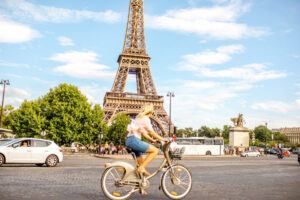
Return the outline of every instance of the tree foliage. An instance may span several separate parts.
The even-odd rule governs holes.
[[[116,145],[117,144],[121,144],[124,145],[127,134],[127,127],[131,122],[131,118],[127,115],[124,113],[118,114],[108,129],[108,135],[103,139],[106,141],[114,141]]]
[[[45,130],[47,134],[46,138],[53,140],[59,144],[69,144],[76,141],[86,144],[90,144],[96,142],[98,137],[100,127],[103,127],[103,132],[107,131],[107,127],[103,120],[103,112],[99,104],[94,106],[87,102],[87,98],[74,86],[66,84],[60,84],[57,88],[51,89],[49,93],[37,100],[31,101],[24,101],[20,107],[20,108],[10,113],[10,118],[9,123],[14,133],[19,137],[41,137],[41,131]]]
[[[183,129],[178,129],[176,135],[178,137],[208,137],[212,138],[218,136],[220,136],[220,132],[221,130],[217,128],[210,128],[206,126],[202,126],[200,129],[194,130],[194,129],[190,127]]]
[[[264,147],[265,146],[265,142],[266,134],[267,132],[267,142],[269,147],[274,147],[276,143],[277,144],[284,144],[284,146],[291,146],[288,139],[286,135],[282,134],[279,132],[273,132],[270,130],[268,128],[266,132],[266,128],[264,125],[260,125],[260,126],[255,127],[254,131],[255,135],[255,145]],[[273,138],[272,140],[272,136],[273,134]]]
[[[14,109],[14,107],[13,106],[8,104],[9,105],[6,105],[4,106],[2,116],[2,120],[3,128],[10,128],[9,124],[10,118],[9,120],[9,115]],[[1,109],[3,108],[0,108],[0,112],[1,114]]]

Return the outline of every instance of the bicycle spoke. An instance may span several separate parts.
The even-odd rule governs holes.
[[[191,176],[188,170],[180,165],[176,166],[174,166],[165,174],[163,184],[164,191],[166,195],[172,199],[173,198],[177,199],[185,197],[187,195],[191,188],[192,181]],[[173,178],[176,178],[179,182],[177,186],[176,182],[173,182]]]
[[[181,186],[181,184],[186,185],[187,185],[188,187],[189,183],[186,183],[181,181],[180,184]]]
[[[111,171],[110,173],[114,180],[116,180],[116,179],[113,173]]]

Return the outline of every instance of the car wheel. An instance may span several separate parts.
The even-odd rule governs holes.
[[[1,167],[3,163],[4,164],[5,159],[3,155],[1,153],[0,155],[0,165]]]
[[[211,156],[211,152],[209,151],[207,151],[206,154],[207,156]]]
[[[246,154],[245,157],[248,157],[248,154]]]
[[[47,167],[55,167],[57,165],[58,161],[58,159],[56,155],[52,155],[48,156],[48,158],[46,159],[46,163]]]
[[[44,164],[38,163],[40,164],[36,164],[36,166],[41,167],[45,164],[43,163]]]

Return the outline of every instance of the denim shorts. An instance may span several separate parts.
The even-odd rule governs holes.
[[[129,136],[126,140],[126,146],[127,146],[133,149],[137,159],[139,157],[143,154],[141,153],[143,153],[147,152],[150,147],[150,144],[147,143],[142,141],[138,138],[134,136]]]

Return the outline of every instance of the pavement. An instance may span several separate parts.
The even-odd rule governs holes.
[[[99,158],[108,159],[123,159],[125,160],[132,159],[132,155],[130,154],[125,154],[123,155],[119,154],[115,155],[117,154],[112,155],[102,154],[101,155],[93,153],[76,153],[64,152],[64,155],[72,156],[81,155],[87,155]],[[220,155],[210,156],[188,155],[184,155],[184,158],[182,159],[199,159],[216,158],[241,158],[241,156],[239,155]],[[156,158],[162,159],[165,157],[161,154],[158,154]],[[265,156],[267,155],[262,155]]]
[[[190,193],[185,199],[192,200],[265,200],[300,200],[300,166],[297,161],[297,156],[293,156],[280,160],[274,156],[266,156],[257,158],[225,157],[203,157],[180,160],[179,162],[185,165],[191,171],[193,178],[193,187]],[[64,156],[64,161],[54,168],[40,167],[30,164],[5,164],[0,169],[0,200],[101,200],[106,198],[102,192],[100,184],[101,176],[104,170],[104,164],[108,162],[114,162],[116,157],[121,160],[121,156],[107,157],[104,159],[86,154],[73,154]],[[144,200],[166,200],[168,199],[159,188],[160,180],[162,173],[160,173],[150,180],[151,186],[147,189],[148,195],[142,196],[138,193],[133,194],[129,199]],[[156,159],[151,162],[147,168],[148,172],[153,172],[161,163],[163,159]],[[124,155],[123,161],[133,164],[133,160],[126,159]]]

